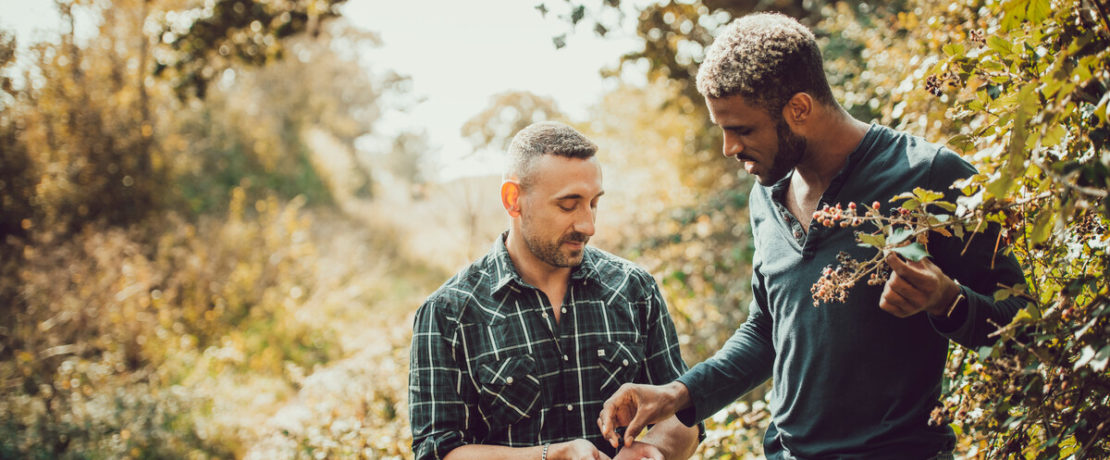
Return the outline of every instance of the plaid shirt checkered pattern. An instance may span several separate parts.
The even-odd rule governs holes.
[[[680,355],[676,333],[656,283],[647,272],[629,262],[588,246],[581,264],[572,270],[559,323],[555,321],[545,294],[524,282],[514,268],[501,236],[487,255],[470,265],[434,292],[416,314],[410,359],[409,401],[415,458],[443,458],[450,450],[465,444],[490,444],[521,447],[585,438],[612,456],[614,450],[600,436],[596,421],[605,399],[625,382],[660,384],[673,381],[687,369]]]

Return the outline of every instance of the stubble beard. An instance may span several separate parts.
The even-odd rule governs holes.
[[[582,261],[584,249],[572,251],[569,255],[561,250],[564,242],[573,241],[585,244],[589,240],[589,236],[578,232],[572,232],[564,235],[552,242],[543,241],[540,237],[528,231],[533,227],[531,218],[526,214],[522,220],[522,237],[528,249],[535,257],[548,264],[555,267],[568,268],[578,266]]]
[[[807,147],[806,139],[793,133],[785,121],[780,119],[776,123],[776,128],[778,140],[778,151],[768,172],[763,176],[758,178],[761,185],[770,186],[782,179],[793,170],[805,154]]]

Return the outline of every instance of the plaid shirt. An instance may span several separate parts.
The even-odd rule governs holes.
[[[610,455],[615,452],[600,435],[596,422],[605,399],[626,382],[661,384],[675,380],[688,368],[682,360],[674,327],[654,278],[632,263],[592,247],[585,248],[582,264],[572,269],[558,324],[551,312],[552,308],[544,293],[521,279],[513,265],[501,236],[488,254],[457,274],[430,296],[416,314],[410,359],[409,405],[416,459],[440,458],[463,444],[489,444],[523,447],[585,438]]]

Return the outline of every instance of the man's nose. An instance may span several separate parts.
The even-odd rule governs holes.
[[[741,153],[744,149],[743,145],[736,136],[726,132],[723,137],[723,143],[722,147],[724,156],[729,157],[733,157]]]
[[[588,236],[593,236],[595,230],[596,208],[588,207],[584,211],[577,214],[574,226],[574,231],[584,234]]]

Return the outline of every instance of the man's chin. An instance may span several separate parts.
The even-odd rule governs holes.
[[[583,260],[584,256],[584,249],[579,249],[570,251],[564,255],[565,266],[570,267],[575,267],[581,264]]]

